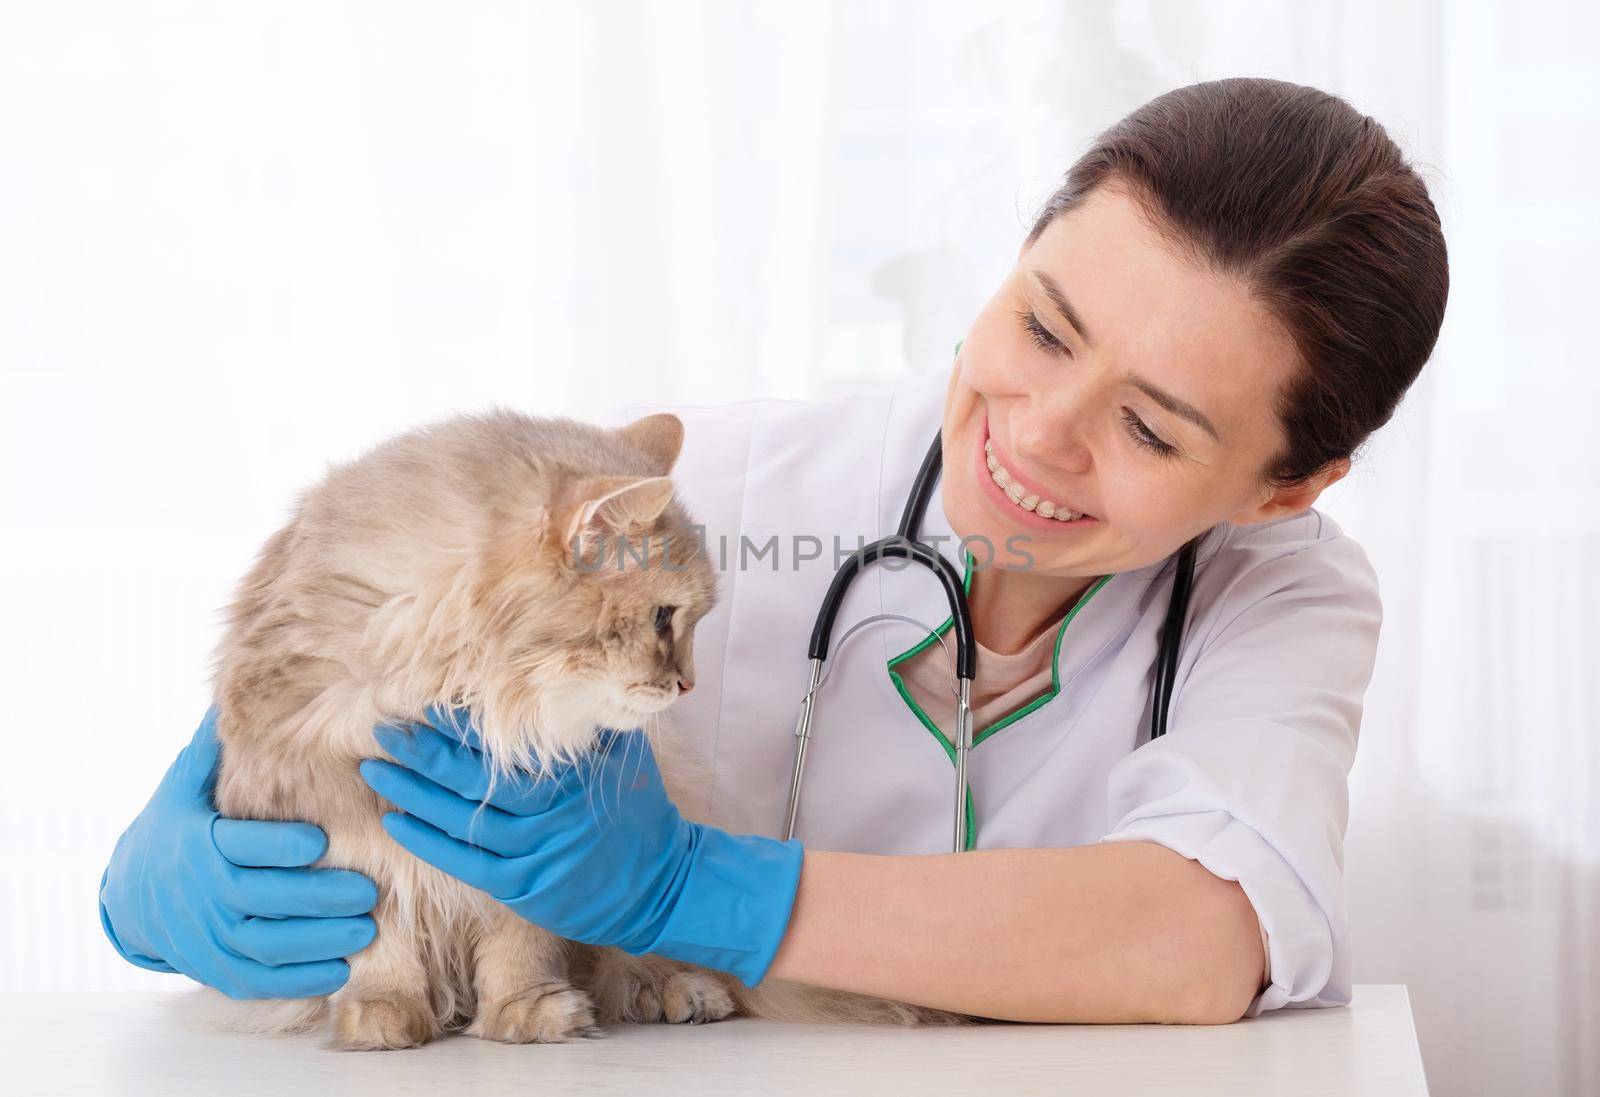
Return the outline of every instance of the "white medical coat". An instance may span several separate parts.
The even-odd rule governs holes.
[[[1263,525],[1215,527],[1201,546],[1165,736],[1148,741],[1155,658],[1173,581],[1173,560],[1113,575],[1091,587],[1059,631],[1052,693],[990,728],[977,728],[968,763],[970,837],[974,848],[1062,847],[1130,839],[1159,843],[1242,885],[1268,936],[1271,982],[1252,1002],[1245,1016],[1276,1008],[1344,1005],[1351,1000],[1350,944],[1342,877],[1350,769],[1382,616],[1375,574],[1362,548],[1314,509]],[[685,446],[672,475],[719,571],[719,602],[695,633],[696,688],[674,706],[673,721],[714,774],[709,821],[736,832],[780,835],[786,805],[798,707],[808,681],[807,641],[835,566],[834,537],[843,553],[895,530],[919,463],[941,424],[947,369],[881,391],[810,402],[763,400],[711,407],[627,408],[627,418],[668,409],[685,421]],[[898,622],[870,624],[840,649],[839,639],[853,623],[879,612],[902,613],[937,628],[949,618],[943,591],[926,569],[873,564],[852,583],[834,628],[828,679],[819,693],[796,834],[810,848],[889,854],[941,853],[949,849],[954,791],[953,755],[942,733],[916,711],[888,664],[928,635]],[[971,578],[936,491],[921,534],[949,536],[938,548]]]

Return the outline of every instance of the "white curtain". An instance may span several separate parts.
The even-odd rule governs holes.
[[[1438,1094],[1600,1093],[1600,686],[1599,476],[1588,451],[1600,402],[1588,310],[1598,219],[1596,8],[1583,3],[1063,2],[992,5],[894,0],[808,3],[86,3],[0,3],[0,684],[9,700],[0,770],[0,989],[172,988],[178,980],[132,970],[101,940],[93,894],[108,852],[202,712],[218,607],[300,485],[402,426],[495,402],[541,413],[598,414],[621,394],[642,401],[817,395],[940,365],[1011,262],[1036,205],[1096,131],[1170,86],[1227,75],[1273,75],[1341,94],[1382,123],[1424,170],[1445,221],[1454,283],[1441,347],[1400,414],[1322,505],[1365,545],[1380,574],[1386,619],[1356,767],[1347,863],[1358,981],[1409,985],[1429,1078]]]

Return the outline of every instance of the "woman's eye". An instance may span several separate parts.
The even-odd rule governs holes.
[[[1129,410],[1124,409],[1123,418],[1135,443],[1162,457],[1170,457],[1177,453],[1176,447],[1165,442],[1148,430],[1140,419]]]
[[[1056,353],[1069,352],[1065,344],[1059,340],[1042,324],[1031,310],[1017,310],[1015,314],[1031,341],[1039,348]]]
[[[1071,355],[1070,349],[1048,330],[1031,310],[1023,309],[1014,312],[1029,338],[1039,348],[1054,353]],[[1136,444],[1159,457],[1171,457],[1177,454],[1177,448],[1165,442],[1148,429],[1136,415],[1125,409],[1123,415],[1130,435]]]
[[[654,620],[654,628],[658,633],[670,631],[672,616],[675,607],[667,605],[661,605],[656,608]]]

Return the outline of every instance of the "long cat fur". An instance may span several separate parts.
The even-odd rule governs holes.
[[[357,869],[378,883],[377,939],[350,959],[350,980],[330,998],[217,1004],[217,1018],[256,1031],[326,1031],[342,1049],[410,1047],[452,1030],[510,1042],[552,1042],[594,1036],[606,1022],[715,1020],[734,1011],[789,1020],[953,1024],[963,1019],[940,1011],[771,980],[751,990],[723,973],[563,941],[515,916],[499,903],[417,859],[390,840],[378,820],[387,806],[358,777],[358,761],[383,755],[371,735],[377,723],[416,720],[436,702],[468,706],[497,769],[534,769],[589,750],[597,726],[646,728],[670,793],[687,818],[704,819],[709,777],[663,719],[682,682],[693,683],[692,628],[716,600],[715,576],[667,477],[682,445],[682,424],[672,415],[651,416],[616,431],[496,409],[411,431],[330,472],[298,500],[291,519],[267,541],[230,604],[213,676],[222,753],[215,804],[226,816],[313,821],[329,835],[321,865]],[[645,566],[585,568],[579,562],[622,537],[647,545]],[[676,607],[665,639],[649,626],[656,606]]]

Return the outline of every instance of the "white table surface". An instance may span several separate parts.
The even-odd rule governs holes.
[[[209,1097],[319,1097],[350,1094],[539,1094],[609,1091],[658,1094],[821,1095],[836,1093],[915,1094],[1033,1093],[1386,1095],[1427,1093],[1408,997],[1402,985],[1362,985],[1348,1008],[1274,1011],[1226,1026],[1100,1025],[999,1025],[911,1030],[855,1026],[804,1026],[740,1018],[699,1026],[616,1026],[602,1039],[567,1045],[506,1046],[458,1036],[408,1051],[353,1053],[326,1050],[317,1039],[227,1034],[187,1019],[170,994],[0,994],[0,1089],[17,1095],[205,1095]]]

